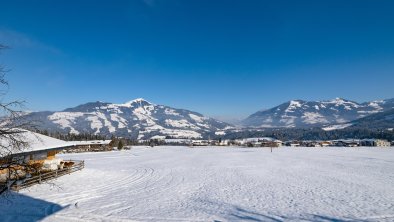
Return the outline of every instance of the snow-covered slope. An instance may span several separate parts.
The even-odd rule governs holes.
[[[383,129],[381,130],[388,129],[393,129],[394,127],[394,108],[392,109],[386,110],[386,111],[370,115],[366,117],[359,119],[356,120],[349,123],[353,128],[358,128],[379,129]]]
[[[328,101],[313,101],[293,100],[282,104],[271,109],[257,112],[242,121],[242,125],[250,127],[318,127],[336,124],[343,124],[372,114],[381,112],[390,109],[394,107],[394,99],[375,101],[363,103],[359,103],[339,98]]]
[[[230,125],[211,118],[206,117],[198,113],[182,109],[177,109],[166,106],[153,104],[143,99],[136,99],[123,104],[116,104],[100,102],[87,103],[73,108],[69,108],[59,112],[34,112],[27,115],[28,118],[39,122],[39,128],[51,131],[56,131],[66,133],[91,133],[105,135],[112,135],[142,139],[156,138],[169,136],[176,138],[200,138],[209,133],[214,133],[231,127]]]

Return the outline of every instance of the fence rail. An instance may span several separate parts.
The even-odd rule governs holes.
[[[43,182],[58,178],[58,177],[78,171],[83,169],[85,165],[84,161],[72,160],[66,160],[69,162],[74,162],[73,166],[66,167],[52,171],[43,173],[39,173],[36,175],[26,178],[19,180],[12,186],[11,187],[12,190],[16,190],[17,191],[24,188],[29,187],[33,185],[43,183]]]

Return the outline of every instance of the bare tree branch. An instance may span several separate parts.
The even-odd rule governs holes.
[[[5,182],[0,188],[0,195],[6,193],[12,185],[13,186],[20,179],[25,177],[29,174],[33,174],[37,173],[37,168],[25,162],[26,157],[22,155],[13,155],[22,151],[28,147],[29,142],[23,134],[25,128],[32,128],[32,125],[24,119],[24,113],[22,110],[25,101],[15,101],[5,102],[4,98],[8,89],[8,83],[5,78],[5,74],[9,71],[4,68],[4,66],[0,65],[0,88],[6,88],[6,90],[0,90],[0,171],[0,175],[6,175]],[[8,47],[0,43],[0,52]]]

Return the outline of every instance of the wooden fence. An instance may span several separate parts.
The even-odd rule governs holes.
[[[17,191],[24,188],[29,187],[33,185],[42,183],[50,180],[55,179],[58,177],[72,173],[83,169],[85,165],[83,161],[72,160],[68,160],[68,162],[73,162],[75,163],[71,166],[67,167],[53,171],[43,173],[39,173],[36,175],[27,178],[21,179],[15,183],[14,184],[11,188],[13,190]]]

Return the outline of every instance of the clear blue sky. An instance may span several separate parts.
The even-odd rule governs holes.
[[[247,115],[264,108],[269,108],[291,99],[320,100],[342,97],[360,102],[394,97],[394,1],[359,0],[337,1],[246,1],[185,0],[83,1],[72,0],[62,1],[36,1],[2,0],[0,18],[0,42],[11,47],[0,55],[0,63],[12,70],[6,75],[10,83],[9,97],[27,100],[27,108],[31,110],[60,110],[91,101],[104,101],[120,103],[140,97],[155,103],[194,110],[210,116],[234,117]]]

